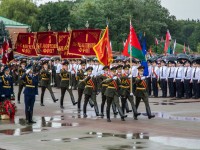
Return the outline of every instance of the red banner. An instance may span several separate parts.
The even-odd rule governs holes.
[[[58,32],[57,38],[58,48],[59,53],[60,52],[62,60],[63,59],[67,59],[65,58],[69,59],[72,59],[81,58],[81,56],[74,55],[68,54],[69,47],[71,36],[72,35],[68,32]]]
[[[88,29],[84,30],[73,30],[71,34],[71,39],[69,49],[69,54],[71,54],[81,56],[83,55],[88,56],[95,55],[95,53],[93,49],[94,46],[98,43],[101,32],[101,30],[91,29]]]
[[[38,32],[37,35],[36,48],[37,54],[48,56],[54,56],[59,55],[59,53],[57,49],[57,33],[53,32]]]
[[[37,54],[35,50],[35,46],[34,33],[19,33],[17,39],[16,44],[15,46],[16,50],[15,52],[23,55],[30,56],[37,56]]]

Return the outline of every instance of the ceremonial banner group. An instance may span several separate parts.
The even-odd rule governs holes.
[[[18,36],[17,41],[15,45],[15,51],[16,53],[28,56],[39,56],[37,55],[46,56],[61,56],[61,58],[82,58],[80,57],[84,55],[87,56],[94,56],[95,54],[93,48],[98,42],[100,37],[101,31],[102,30],[92,29],[87,29],[85,30],[74,30],[70,32],[48,32],[26,33],[19,33]]]

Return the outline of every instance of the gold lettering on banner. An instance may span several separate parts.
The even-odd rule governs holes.
[[[53,54],[54,53],[54,49],[43,49],[43,53],[49,54]]]
[[[88,32],[86,35],[86,42],[88,42]]]
[[[92,35],[97,41],[99,37],[99,33],[94,32],[90,32],[91,36]]]
[[[81,34],[83,33],[81,32],[73,32],[73,37],[74,39],[80,35]]]
[[[29,35],[28,39],[28,43],[30,46],[31,41],[31,37]]]
[[[22,52],[27,54],[31,54],[31,50],[29,49],[22,49]]]
[[[49,43],[51,43],[51,35],[49,35]]]

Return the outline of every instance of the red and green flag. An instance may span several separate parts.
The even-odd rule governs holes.
[[[146,60],[144,55],[143,54],[141,46],[135,31],[132,25],[131,24],[130,22],[130,33],[128,37],[128,39],[124,47],[123,54],[127,54],[127,51],[130,56],[130,53],[133,57],[138,59],[142,61]]]

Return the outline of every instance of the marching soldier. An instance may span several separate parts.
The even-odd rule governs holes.
[[[152,115],[151,112],[149,104],[148,95],[147,83],[144,76],[143,77],[144,68],[143,66],[139,66],[138,69],[138,75],[135,81],[136,85],[136,90],[135,94],[136,98],[136,108],[137,110],[141,100],[142,99],[145,104],[146,109],[149,120],[150,119],[155,117],[155,115]]]
[[[13,92],[13,79],[11,75],[10,74],[10,69],[6,66],[4,69],[4,73],[0,78],[0,84],[1,98],[2,100],[6,100],[6,99],[10,100],[14,93]]]
[[[192,85],[191,87],[192,80],[191,82],[192,76],[192,68],[190,67],[190,63],[192,63],[188,60],[185,61],[184,74],[184,86],[186,99],[188,99],[192,97]]]
[[[78,83],[78,111],[81,111],[81,101],[83,93],[85,86],[85,82],[83,82],[83,81],[85,77],[84,73],[85,73],[86,62],[82,60],[80,64],[81,65],[81,69],[79,69],[77,73]]]
[[[104,106],[106,101],[106,97],[105,93],[106,89],[108,86],[108,84],[102,84],[101,87],[102,100],[101,107],[101,116],[104,116]],[[103,67],[104,73],[98,76],[99,82],[100,83],[104,80],[108,78],[109,76],[108,72],[109,68],[108,66],[105,66]]]
[[[52,90],[51,83],[51,75],[52,71],[48,69],[48,62],[43,62],[43,67],[40,73],[41,81],[40,80],[41,92],[41,99],[40,104],[41,106],[45,106],[44,103],[44,94],[46,89],[48,89],[50,93],[54,103],[59,100],[57,99],[56,99]]]
[[[89,101],[90,97],[94,103],[94,107],[96,115],[96,116],[100,116],[97,103],[96,100],[97,88],[97,84],[95,83],[97,83],[96,79],[92,74],[93,67],[92,69],[92,67],[88,67],[86,70],[87,73],[86,72],[85,75],[87,74],[87,77],[84,80],[84,81],[86,84],[84,91],[85,97],[85,99],[83,107],[83,112],[84,117],[87,117],[86,108],[87,110],[87,105]]]
[[[63,61],[61,72],[60,70],[61,81],[60,85],[61,89],[61,93],[60,104],[60,108],[63,109],[64,109],[63,103],[64,97],[66,90],[68,91],[73,105],[76,105],[77,103],[76,101],[75,103],[74,95],[73,95],[71,87],[72,85],[71,75],[69,71],[68,70],[68,64],[69,64],[66,60],[64,63]]]
[[[113,67],[109,70],[111,70],[110,75],[110,77],[102,82],[102,84],[108,84],[108,86],[105,92],[106,97],[107,101],[107,106],[106,110],[107,120],[109,122],[111,122],[110,117],[110,108],[113,101],[116,105],[116,106],[118,109],[119,114],[120,114],[122,122],[123,121],[125,121],[124,117],[125,119],[127,116],[126,114],[125,116],[119,104],[119,93],[118,93],[119,91],[120,81],[117,76],[116,71],[116,67]]]
[[[23,93],[24,93],[25,110],[25,112],[27,123],[32,124],[32,123],[36,123],[36,122],[32,120],[33,115],[33,111],[35,100],[35,96],[38,95],[38,76],[37,74],[33,74],[33,70],[30,65],[29,68],[27,68],[26,72],[22,75],[21,80],[23,80],[25,84],[25,88]]]
[[[26,62],[24,61],[22,61],[20,65],[17,74],[18,72],[18,80],[19,78],[18,82],[19,86],[18,87],[18,104],[20,104],[20,99],[21,93],[23,89],[23,88],[25,85],[24,81],[21,79],[22,75],[26,72],[26,67],[25,69],[26,65]]]
[[[161,60],[161,66],[159,72],[160,70],[160,80],[162,93],[162,97],[165,98],[167,97],[167,71],[166,62],[163,60]]]
[[[139,113],[137,113],[136,107],[135,107],[133,95],[130,95],[130,78],[132,78],[132,75],[129,75],[129,73],[130,65],[126,65],[122,68],[124,69],[124,73],[121,77],[120,93],[122,98],[121,97],[122,105],[122,109],[124,114],[124,110],[126,106],[127,100],[128,99],[131,104],[134,115],[134,119],[137,120],[137,116],[141,114]]]
[[[175,68],[176,67],[172,67],[174,66],[172,65],[176,63],[173,61],[168,61],[168,69],[167,73],[168,81],[169,95],[171,98],[176,97],[176,88],[175,84],[173,80],[174,80]]]

